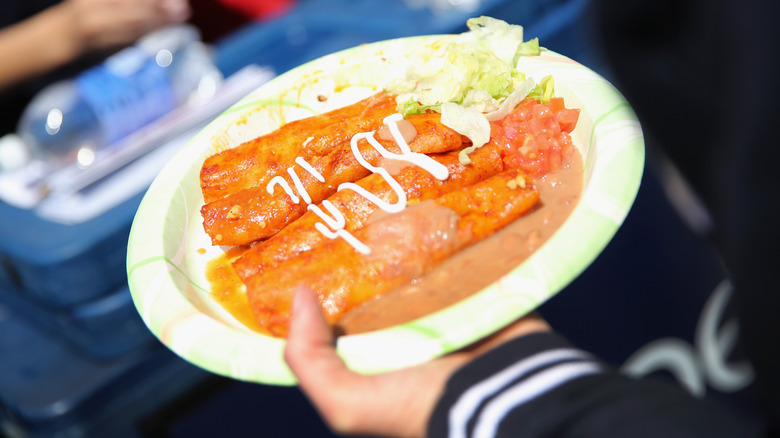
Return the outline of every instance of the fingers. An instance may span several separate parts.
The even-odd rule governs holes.
[[[360,377],[348,369],[337,353],[333,343],[333,335],[324,317],[320,306],[313,292],[306,288],[300,288],[294,292],[292,313],[284,355],[284,359],[298,379],[301,388],[331,427],[340,431],[353,428],[343,414],[351,411],[349,396],[360,394]]]
[[[88,49],[100,49],[123,45],[131,43],[147,33],[166,25],[183,22],[189,17],[190,9],[187,0],[70,0],[62,4],[69,6],[72,11],[74,31],[82,46]]]
[[[306,362],[311,361],[333,363],[335,369],[337,364],[346,369],[341,360],[337,355],[333,346],[333,335],[323,315],[316,297],[312,291],[304,287],[300,287],[293,295],[292,314],[288,334],[288,340],[285,350],[285,359],[293,372],[300,371],[304,378],[308,376]]]
[[[459,364],[450,359],[395,372],[369,376],[358,374],[349,370],[336,352],[331,331],[322,314],[322,310],[313,293],[304,287],[294,293],[292,314],[284,356],[289,367],[298,379],[300,386],[327,424],[336,432],[346,434],[355,433],[404,437],[419,437],[423,435],[428,418],[448,376]]]

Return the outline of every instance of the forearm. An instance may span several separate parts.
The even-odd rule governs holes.
[[[64,3],[52,7],[24,21],[0,31],[0,59],[4,59],[4,64],[0,71],[0,90],[26,78],[40,74],[66,64],[80,55],[82,50],[75,34],[72,30],[72,21],[69,7]]]
[[[676,386],[660,382],[635,380],[619,374],[554,334],[544,333],[522,337],[505,344],[470,363],[451,378],[429,424],[428,438],[447,436],[476,437],[516,436],[531,437],[554,436],[600,437],[673,436],[742,437],[758,436],[759,431],[751,429],[751,425],[724,408],[692,397]]]

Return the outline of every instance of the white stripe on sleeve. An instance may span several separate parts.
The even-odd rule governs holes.
[[[486,404],[484,409],[479,416],[475,425],[473,438],[494,438],[500,423],[510,411],[532,399],[551,390],[566,382],[583,376],[597,373],[601,371],[601,367],[594,362],[575,362],[571,363],[563,363],[546,370],[542,371],[526,380],[519,382]]]
[[[512,365],[475,385],[461,395],[450,411],[448,418],[449,438],[467,438],[467,424],[484,400],[492,396],[511,382],[536,369],[557,362],[573,360],[590,360],[591,356],[580,350],[569,348],[561,348],[536,354]]]

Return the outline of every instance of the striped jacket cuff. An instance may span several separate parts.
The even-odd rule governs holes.
[[[532,401],[567,382],[586,376],[601,373],[606,367],[588,353],[575,348],[560,336],[553,333],[537,333],[515,339],[491,351],[471,362],[454,374],[448,382],[447,387],[434,412],[429,424],[428,437],[471,438],[495,437],[502,422],[510,414],[514,415]]]

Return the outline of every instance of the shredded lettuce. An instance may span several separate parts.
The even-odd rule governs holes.
[[[523,42],[523,28],[491,17],[482,16],[467,20],[468,31],[456,36],[450,40],[418,47],[408,57],[408,65],[405,76],[387,85],[384,91],[397,95],[397,109],[402,115],[407,116],[433,110],[442,113],[442,123],[471,139],[473,145],[461,154],[461,162],[468,164],[468,153],[482,146],[489,140],[490,126],[485,114],[506,111],[505,101],[516,101],[512,108],[530,93],[535,96],[552,97],[552,79],[529,85],[524,74],[515,68],[520,57],[538,55],[541,50],[537,39]]]
[[[513,66],[516,65],[521,56],[532,56],[540,54],[538,39],[523,41],[523,26],[509,24],[501,20],[485,16],[468,19],[467,24],[469,31],[461,37],[466,41],[472,40],[481,44],[497,56],[504,62]]]
[[[461,151],[459,158],[463,164],[469,164],[468,154],[487,143],[490,139],[490,125],[488,120],[479,113],[452,102],[444,102],[441,106],[441,123],[464,135],[468,135],[472,142],[472,146]]]
[[[546,76],[541,80],[539,84],[534,87],[528,94],[526,97],[533,98],[541,103],[547,103],[550,99],[554,97],[554,80],[552,76]]]

